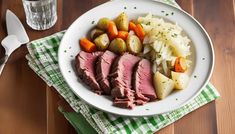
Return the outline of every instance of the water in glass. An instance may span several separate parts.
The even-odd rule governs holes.
[[[28,25],[32,28],[36,30],[43,30],[48,29],[54,25],[56,23],[57,19],[57,1],[55,0],[22,0],[26,16],[26,21]]]

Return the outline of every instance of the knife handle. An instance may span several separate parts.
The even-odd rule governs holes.
[[[0,75],[1,75],[5,65],[8,59],[8,55],[6,55],[1,58],[0,59]]]

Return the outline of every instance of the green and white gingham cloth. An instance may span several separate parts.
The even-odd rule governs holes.
[[[76,112],[71,113],[67,113],[60,109],[64,114],[65,116],[75,128],[79,133],[86,133],[86,134],[95,132],[99,133],[103,133],[132,134],[153,133],[166,126],[178,120],[187,114],[200,107],[214,100],[219,97],[219,94],[215,88],[209,82],[206,86],[197,97],[186,105],[178,109],[168,113],[153,116],[149,117],[141,117],[137,118],[125,117],[115,115],[103,112],[89,106],[74,95],[67,83],[65,81],[59,69],[57,53],[60,43],[65,31],[63,31],[53,35],[40,39],[30,42],[27,46],[29,53],[26,57],[28,60],[28,64],[32,69],[37,74],[50,86],[53,86],[64,98]],[[162,0],[169,4],[178,5],[172,0]],[[88,121],[85,124],[84,121]]]

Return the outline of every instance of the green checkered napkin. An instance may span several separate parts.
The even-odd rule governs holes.
[[[28,60],[28,64],[49,86],[53,86],[64,98],[76,112],[65,112],[61,106],[59,109],[79,133],[91,134],[96,132],[99,133],[121,133],[119,134],[128,133],[126,134],[135,133],[139,134],[146,133],[153,133],[183,117],[183,116],[204,105],[214,100],[219,97],[219,94],[215,88],[209,83],[206,86],[197,97],[186,105],[178,109],[168,113],[157,115],[150,117],[141,117],[137,118],[125,117],[115,115],[103,112],[89,106],[74,95],[60,72],[58,64],[57,53],[61,39],[66,31],[62,31],[53,35],[37,40],[30,42],[27,46],[29,53],[26,57]],[[173,0],[162,0],[165,2],[176,5]]]

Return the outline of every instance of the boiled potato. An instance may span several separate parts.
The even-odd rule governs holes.
[[[91,39],[93,40],[97,37],[104,33],[105,32],[101,30],[96,28],[92,30],[90,34]]]
[[[175,82],[162,74],[160,72],[156,72],[154,75],[154,79],[153,77],[154,81],[153,79],[155,89],[158,97],[159,99],[163,99],[167,96],[173,91],[175,84]]]
[[[182,73],[171,71],[171,75],[173,82],[174,80],[175,85],[175,89],[182,90],[180,89],[185,89],[189,81],[189,76],[187,74],[183,73]]]
[[[140,39],[135,35],[129,35],[127,38],[126,42],[127,48],[127,49],[130,53],[137,54],[141,52],[142,50],[142,45]]]
[[[116,24],[118,30],[123,31],[128,31],[128,25],[129,25],[128,21],[128,17],[126,13],[122,12],[115,20],[115,24]]]
[[[97,26],[99,29],[103,30],[107,30],[108,26],[108,24],[110,21],[110,19],[105,17],[103,18],[102,18],[98,21]]]
[[[109,39],[108,35],[106,33],[104,34],[103,34],[97,37],[94,41],[94,43],[95,43],[98,50],[102,51],[107,49],[109,45],[110,42]]]
[[[117,54],[121,54],[125,52],[127,48],[126,49],[126,44],[124,40],[120,38],[115,38],[117,39],[112,40],[109,46],[109,50]]]

